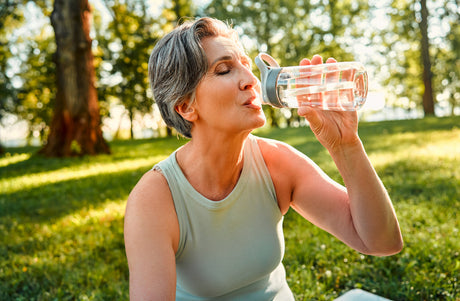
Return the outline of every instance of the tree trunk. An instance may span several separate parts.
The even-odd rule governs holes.
[[[127,111],[129,112],[130,126],[130,139],[133,140],[134,138],[134,131],[133,127],[134,117],[134,112],[132,108],[131,108]]]
[[[434,104],[432,84],[432,79],[431,64],[429,52],[428,27],[428,12],[426,4],[426,0],[420,0],[421,8],[421,20],[419,24],[420,29],[422,38],[421,43],[421,49],[423,68],[423,80],[424,84],[423,105],[424,112],[425,116],[435,115],[434,108]]]
[[[91,13],[88,0],[55,0],[51,20],[55,33],[57,49],[55,56],[57,75],[57,90],[54,114],[47,143],[40,152],[47,156],[53,156],[92,155],[102,153],[110,153],[109,147],[102,135],[100,115],[96,89],[94,84],[95,76],[91,46],[92,41],[89,35]]]

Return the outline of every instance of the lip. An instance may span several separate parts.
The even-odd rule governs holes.
[[[243,103],[244,106],[248,108],[259,110],[262,108],[261,103],[256,96],[257,95],[253,95],[247,100]]]

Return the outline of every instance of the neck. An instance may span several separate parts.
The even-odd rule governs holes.
[[[244,145],[248,134],[244,135],[227,137],[219,136],[194,136],[191,141],[177,152],[177,160],[184,174],[193,187],[204,196],[215,201],[223,199],[232,191],[239,179],[243,165],[243,153]]]

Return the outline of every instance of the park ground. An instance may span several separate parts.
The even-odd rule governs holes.
[[[38,156],[36,147],[8,148],[0,160],[0,300],[128,300],[128,275],[123,238],[123,218],[127,196],[142,174],[187,141],[181,138],[171,137],[155,139],[111,142],[112,154],[89,157],[54,159]],[[392,198],[400,223],[406,247],[399,254],[388,257],[376,257],[363,255],[350,249],[332,236],[313,226],[291,210],[285,217],[286,254],[284,260],[289,284],[297,300],[332,300],[350,289],[360,288],[393,300],[460,300],[459,278],[460,274],[460,221],[458,217],[460,192],[460,116],[454,117],[360,123],[359,132],[371,160]],[[334,179],[341,182],[340,177],[325,149],[317,142],[308,128],[265,129],[257,131],[257,135],[283,140],[308,155]]]

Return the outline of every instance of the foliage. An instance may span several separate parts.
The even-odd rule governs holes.
[[[300,1],[270,0],[260,2],[242,1],[219,1],[211,1],[206,11],[211,15],[221,19],[230,21],[239,32],[247,36],[254,42],[254,46],[248,49],[254,56],[259,51],[269,52],[282,66],[297,65],[302,58],[311,57],[315,54],[322,54],[324,58],[333,57],[343,61],[353,59],[353,54],[349,49],[350,39],[344,40],[344,36],[358,36],[362,33],[357,26],[359,20],[363,18],[368,7],[367,1],[343,1],[339,2],[331,1]]]
[[[460,59],[458,49],[460,49],[460,28],[458,25],[460,22],[459,1],[454,1],[444,0],[442,4],[435,10],[441,20],[445,20],[448,28],[445,32],[445,38],[439,37],[434,37],[434,45],[440,44],[444,47],[433,47],[433,62],[434,88],[438,95],[437,101],[450,103],[451,109],[450,115],[454,115],[454,109],[460,105]]]
[[[148,62],[150,53],[157,38],[158,29],[152,16],[148,14],[145,2],[119,1],[107,1],[104,2],[111,16],[111,20],[106,30],[98,29],[98,51],[102,54],[99,72],[103,79],[99,81],[99,94],[102,99],[113,97],[126,108],[131,124],[131,138],[133,138],[133,123],[136,113],[145,113],[151,111],[153,102],[152,96],[147,93],[149,87],[148,78]]]
[[[53,60],[53,56],[56,46],[53,36],[48,33],[45,27],[33,40],[28,40],[24,46],[26,52],[27,58],[21,65],[20,73],[24,81],[19,89],[17,89],[17,99],[19,103],[14,112],[24,120],[28,121],[30,132],[43,139],[47,132],[48,126],[51,122],[56,92],[56,86],[55,75],[56,69]]]
[[[392,1],[387,10],[387,15],[391,17],[391,21],[383,37],[387,52],[390,58],[387,62],[389,73],[383,85],[392,87],[394,97],[391,102],[395,105],[407,109],[414,109],[421,106],[421,101],[424,89],[422,78],[423,67],[421,64],[420,44],[421,36],[415,16],[415,0],[399,0]]]
[[[33,3],[28,1],[14,1],[10,8],[10,15],[6,16],[5,27],[0,26],[1,35],[0,39],[5,38],[5,41],[0,42],[0,53],[4,54],[0,69],[0,90],[2,95],[0,111],[16,114],[20,118],[27,121],[29,126],[29,132],[42,137],[50,122],[53,107],[52,102],[55,96],[55,68],[53,60],[55,49],[54,37],[49,24],[42,27],[25,29],[24,24],[27,19],[38,18],[45,18],[42,12],[42,7],[46,1],[38,1]],[[8,4],[4,7],[8,8]]]
[[[118,141],[111,144],[113,155],[102,155],[95,157],[48,159],[34,155],[35,147],[7,149],[7,154],[0,158],[0,300],[128,300],[128,273],[123,243],[123,218],[125,202],[129,192],[144,172],[186,141],[175,137],[151,140]],[[453,117],[360,124],[359,131],[370,158],[393,199],[405,240],[405,247],[400,254],[389,257],[366,256],[353,251],[328,234],[303,220],[291,210],[285,218],[286,255],[284,260],[290,285],[298,300],[332,300],[347,290],[358,287],[394,300],[458,300],[460,296],[458,277],[460,269],[460,241],[458,237],[460,222],[456,215],[459,210],[460,180],[459,117]],[[327,152],[315,139],[308,128],[264,129],[257,134],[285,141],[307,154],[335,179],[341,180]]]
[[[420,47],[421,36],[419,25],[421,20],[420,1],[416,0],[393,0],[379,3],[380,8],[385,10],[390,19],[389,26],[381,31],[381,40],[385,47],[381,50],[388,58],[385,62],[386,78],[383,83],[394,96],[392,104],[408,109],[414,109],[422,106],[421,100],[424,90],[422,74],[423,68]],[[460,98],[460,94],[454,95],[460,93],[458,84],[459,56],[457,49],[460,38],[460,32],[457,25],[460,20],[458,12],[458,1],[448,0],[441,1],[427,1],[429,12],[428,26],[431,30],[429,36],[432,46],[429,50],[431,59],[433,65],[431,70],[433,78],[434,95],[448,94],[444,99],[452,104],[452,114],[456,103]]]
[[[175,25],[180,24],[186,19],[194,17],[196,13],[197,8],[192,1],[184,0],[172,0],[170,1],[165,1],[165,2],[162,8],[161,19],[164,19],[164,24],[162,24],[164,30],[167,31],[171,30]]]
[[[14,111],[15,91],[12,81],[12,77],[9,71],[9,60],[13,57],[13,53],[10,48],[13,44],[11,40],[11,32],[16,28],[21,26],[23,21],[23,16],[21,11],[17,9],[20,1],[6,1],[6,3],[0,5],[0,57],[3,57],[0,61],[0,95],[3,95],[0,98],[0,121],[6,113]]]
[[[2,125],[2,119],[9,113],[14,112],[16,95],[11,76],[8,73],[9,65],[9,61],[13,56],[10,47],[12,43],[10,40],[11,31],[22,23],[23,19],[22,13],[16,9],[20,2],[21,1],[7,0],[4,3],[0,4],[0,57],[2,58],[0,61],[0,125]],[[4,154],[4,148],[0,143],[0,154]]]

